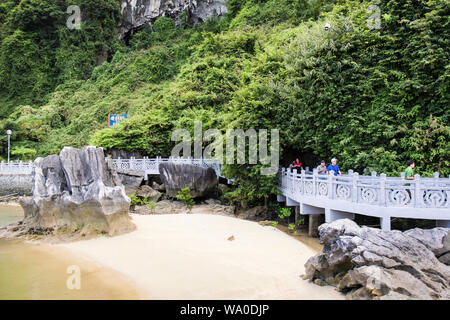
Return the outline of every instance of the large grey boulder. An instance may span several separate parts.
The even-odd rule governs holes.
[[[130,199],[126,196],[124,188],[110,161],[105,161],[103,149],[94,147],[85,147],[81,150],[66,146],[59,155],[53,155],[36,159],[34,163],[32,197],[23,197],[18,200],[24,209],[25,216],[23,224],[23,228],[44,229],[59,229],[64,227],[68,230],[78,230],[88,234],[103,234],[116,235],[136,229],[129,215]]]
[[[142,198],[152,202],[158,202],[162,195],[159,191],[155,190],[151,187],[147,185],[144,185],[137,189],[136,195]]]
[[[215,194],[217,189],[218,179],[214,169],[210,168],[205,168],[189,164],[179,164],[169,162],[159,164],[159,170],[160,176],[166,189],[166,194],[170,197],[176,197],[177,193],[183,188],[189,187],[192,197],[195,198],[207,197]]]
[[[119,29],[119,38],[123,39],[125,35],[136,30],[140,29],[147,24],[153,24],[158,17],[169,17],[174,19],[176,25],[181,24],[182,13],[186,13],[186,18],[189,23],[201,23],[212,17],[219,17],[224,15],[227,11],[226,4],[226,0],[121,0],[121,12],[123,17]]]
[[[423,232],[418,230],[405,232],[395,231],[383,231],[379,229],[364,227],[360,227],[354,222],[348,219],[343,219],[319,226],[320,240],[324,247],[319,254],[309,259],[305,265],[305,273],[304,278],[315,282],[336,285],[338,290],[347,293],[349,298],[358,299],[450,299],[450,267],[439,261],[432,250],[436,250],[440,247],[439,243],[450,230],[443,228],[437,228]]]
[[[442,227],[429,230],[425,230],[417,228],[406,231],[405,230],[405,234],[416,239],[424,245],[430,250],[431,250],[438,259],[438,260],[447,265],[450,265],[450,233],[448,228],[440,228]]]

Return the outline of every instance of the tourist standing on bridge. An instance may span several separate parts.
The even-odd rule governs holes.
[[[326,175],[328,173],[327,170],[326,164],[325,160],[322,160],[320,164],[317,168],[317,173],[320,175]]]
[[[302,164],[299,160],[298,157],[292,164],[292,169],[297,169],[297,171],[299,171],[304,170],[302,166]]]
[[[337,160],[338,159],[334,158],[332,159],[331,160],[331,164],[328,166],[327,171],[333,171],[335,176],[339,175],[343,175],[342,174],[337,164]]]
[[[414,180],[414,172],[415,162],[412,160],[408,160],[407,163],[407,167],[405,171],[405,179],[408,180]]]

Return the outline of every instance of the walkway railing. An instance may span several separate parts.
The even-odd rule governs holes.
[[[2,161],[1,163],[0,161],[0,174],[31,174],[33,166],[33,162],[31,161],[27,162],[17,161],[12,161],[8,163],[6,163]]]
[[[304,171],[298,173],[296,169],[292,172],[283,168],[280,174],[280,183],[279,187],[282,192],[282,194],[292,199],[301,201],[305,197],[313,197],[319,199],[342,200],[350,203],[388,207],[435,208],[450,208],[450,178],[440,178],[437,172],[433,178],[423,178],[416,174],[414,180],[406,180],[403,173],[401,177],[387,177],[384,173],[378,176],[374,171],[371,176],[361,176],[357,173],[350,171],[348,175],[334,176],[334,174],[324,175],[319,175],[315,169],[313,174],[308,174]]]
[[[113,159],[113,165],[116,169],[121,170],[130,170],[142,172],[146,174],[159,174],[159,165],[162,163],[169,163],[167,162],[176,163],[191,164],[196,166],[205,167],[209,167],[213,168],[218,176],[221,176],[222,165],[218,163],[211,159],[178,158],[164,158],[159,157],[155,158],[149,158],[137,159],[133,158],[127,159]]]

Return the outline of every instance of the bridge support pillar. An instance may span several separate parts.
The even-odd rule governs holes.
[[[325,211],[325,219],[327,223],[332,222],[336,220],[348,218],[353,220],[354,218],[354,214],[352,213],[326,208]]]
[[[300,204],[300,203],[288,197],[286,197],[286,206],[299,206]]]
[[[301,214],[304,215],[312,215],[323,214],[325,213],[325,209],[324,208],[316,207],[302,203],[300,206],[301,206]]]
[[[390,231],[391,229],[391,218],[389,217],[383,217],[385,218],[380,218],[381,229],[384,231]]]
[[[436,222],[436,226],[439,227],[450,228],[450,220],[437,220]]]
[[[299,217],[301,213],[300,208],[300,206],[295,206],[294,214],[295,218],[295,226],[299,225],[297,223]]]
[[[309,216],[309,220],[308,235],[311,237],[317,237],[318,235],[318,228],[320,221],[320,215],[318,214],[310,214]]]

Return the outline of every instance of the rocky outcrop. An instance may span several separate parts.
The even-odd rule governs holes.
[[[152,202],[156,202],[160,199],[162,195],[159,191],[155,190],[149,186],[148,185],[144,185],[137,189],[136,195],[142,198]]]
[[[248,209],[244,209],[239,212],[238,215],[239,218],[249,220],[255,220],[262,219],[266,217],[267,209],[265,206],[258,206]]]
[[[450,233],[448,228],[437,228],[429,230],[425,230],[416,228],[406,231],[405,230],[405,234],[416,239],[432,251],[434,255],[438,258],[438,260],[447,265],[450,265]]]
[[[152,184],[152,188],[156,190],[161,192],[165,192],[166,190],[164,184],[158,184],[157,182],[153,181]]]
[[[323,284],[335,285],[339,291],[346,292],[348,298],[357,299],[450,299],[450,267],[440,262],[435,254],[440,254],[445,240],[449,233],[450,229],[440,228],[429,230],[422,230],[418,229],[405,232],[395,231],[383,231],[379,229],[358,226],[354,221],[343,219],[319,226],[320,240],[324,247],[323,251],[317,255],[309,259],[305,265],[305,273],[304,278],[313,281],[317,284]]]
[[[188,23],[201,23],[212,17],[219,17],[224,15],[227,11],[226,4],[226,0],[122,0],[121,5],[121,12],[123,17],[119,29],[119,39],[122,39],[134,31],[142,28],[147,24],[152,24],[159,17],[169,17],[173,19],[176,25],[180,25],[182,16],[184,12]]]
[[[126,195],[130,195],[136,193],[137,189],[141,186],[144,180],[144,173],[140,171],[138,171],[127,169],[117,169],[117,173],[119,177],[121,182],[125,188]]]
[[[183,188],[189,187],[192,198],[201,198],[210,196],[216,193],[218,182],[218,178],[213,168],[205,168],[189,164],[177,164],[168,162],[170,163],[161,163],[159,166],[159,173],[165,187],[167,196],[172,197],[176,197],[177,193]]]
[[[110,161],[105,161],[103,149],[94,147],[85,147],[81,150],[69,147],[65,147],[59,155],[53,155],[36,159],[34,163],[32,197],[23,197],[18,200],[24,209],[25,218],[19,229],[15,230],[24,232],[28,229],[78,231],[85,235],[102,234],[116,235],[130,231],[135,228],[129,216],[130,199],[126,196],[124,188]]]
[[[135,206],[134,213],[143,215],[156,214],[183,214],[188,213],[186,207],[182,202],[178,201],[163,200],[156,203],[154,207],[146,206]],[[194,206],[190,213],[195,214],[205,214],[222,215],[226,216],[235,217],[235,207],[220,204],[214,201],[208,201],[208,203],[200,204]]]

